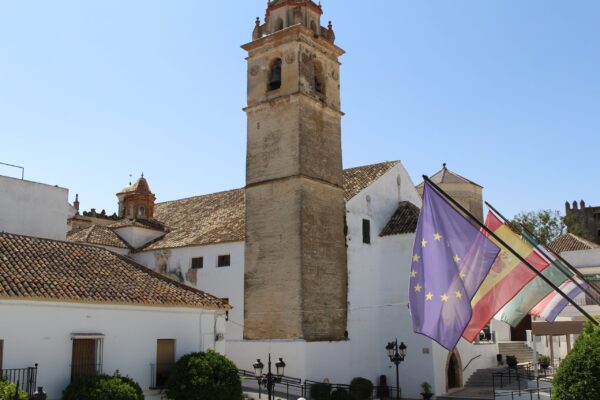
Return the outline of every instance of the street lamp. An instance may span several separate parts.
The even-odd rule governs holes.
[[[279,358],[279,361],[275,363],[276,371],[275,375],[272,374],[271,367],[271,355],[269,352],[268,365],[268,370],[267,374],[263,374],[264,365],[259,358],[253,365],[254,372],[259,384],[259,385],[263,385],[267,388],[268,394],[268,399],[272,400],[272,393],[276,382],[280,382],[284,374],[285,367],[286,365],[282,358]]]
[[[397,339],[393,342],[389,342],[386,347],[387,354],[391,362],[395,364],[396,368],[396,390],[397,394],[396,398],[398,399],[400,398],[399,379],[399,367],[400,363],[404,361],[406,354],[406,346],[402,341],[399,346]]]

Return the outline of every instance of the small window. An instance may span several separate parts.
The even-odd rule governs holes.
[[[275,31],[278,31],[283,29],[284,27],[284,22],[282,18],[278,18],[275,24]]]
[[[269,91],[280,89],[282,82],[282,59],[276,59],[273,63],[270,70],[269,82],[268,87]]]
[[[195,257],[197,258],[192,258],[192,269],[202,269],[203,267],[203,257]]]
[[[363,243],[368,244],[372,243],[371,242],[371,237],[370,220],[364,219],[363,218],[362,229],[363,239]]]
[[[138,212],[138,216],[142,217],[145,216],[145,207],[141,206],[140,208],[139,206]]]
[[[218,256],[218,262],[217,266],[220,267],[229,267],[230,265],[230,255],[222,255]]]

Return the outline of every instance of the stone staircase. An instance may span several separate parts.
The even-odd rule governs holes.
[[[526,342],[498,342],[499,353],[503,355],[503,359],[506,360],[506,355],[516,356],[518,363],[524,363],[533,362],[533,350],[528,346]]]

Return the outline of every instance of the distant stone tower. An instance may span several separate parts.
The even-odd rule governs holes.
[[[344,197],[342,185],[341,126],[339,72],[339,57],[345,52],[334,45],[334,34],[330,23],[326,29],[320,25],[321,7],[310,0],[274,0],[269,3],[264,25],[257,19],[252,42],[242,46],[248,53],[247,160],[246,189],[245,300],[244,338],[249,339],[303,339],[307,341],[342,340],[346,329],[347,309],[347,269],[344,231]]]
[[[483,187],[447,169],[445,162],[442,169],[429,178],[439,186],[481,221],[483,221],[483,199],[482,197]],[[420,195],[423,196],[423,182],[416,187]]]
[[[586,239],[588,239],[600,244],[600,207],[586,206],[585,202],[581,200],[578,207],[577,201],[574,201],[572,207],[568,201],[565,205],[566,213],[566,222],[569,233],[574,233],[582,236]]]

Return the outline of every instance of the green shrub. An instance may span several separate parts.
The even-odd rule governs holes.
[[[13,400],[18,390],[19,394],[19,400],[27,400],[27,395],[24,391],[19,390],[15,384],[8,382],[4,380],[0,380],[0,399]]]
[[[237,367],[227,358],[213,351],[209,351],[205,353],[192,353],[184,356],[177,361],[165,385],[167,398],[174,400],[240,400],[242,396],[241,382]]]
[[[316,383],[311,386],[310,391],[310,398],[316,400],[331,400],[331,385],[328,383]]]
[[[370,380],[361,377],[357,377],[351,380],[350,387],[350,392],[355,399],[360,400],[366,400],[371,398],[373,391],[373,384]]]
[[[600,328],[595,326],[589,321],[585,326],[583,331],[576,342],[572,350],[561,364],[553,380],[552,400],[577,400],[600,399]]]
[[[350,394],[347,390],[340,388],[338,388],[332,392],[330,399],[333,400],[355,400],[355,397]]]
[[[74,380],[63,392],[62,400],[80,400],[84,399],[89,400],[144,400],[143,392],[138,384],[129,377],[122,377],[117,373],[112,376],[101,374],[83,376]]]

